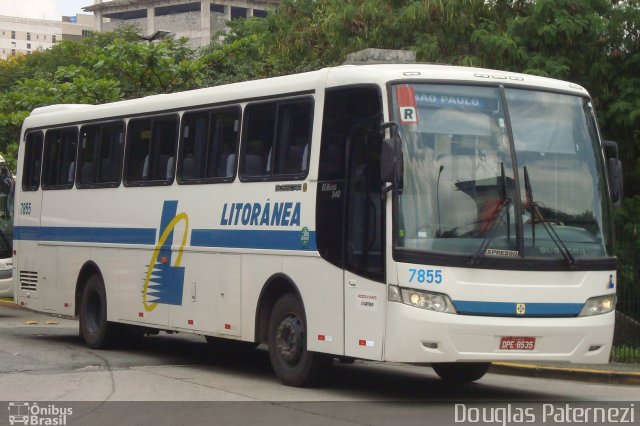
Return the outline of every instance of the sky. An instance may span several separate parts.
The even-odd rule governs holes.
[[[0,15],[39,19],[46,19],[59,21],[63,15],[68,16],[74,16],[78,13],[84,13],[80,8],[94,4],[94,0],[0,0]]]

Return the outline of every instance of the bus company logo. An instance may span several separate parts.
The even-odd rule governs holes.
[[[516,303],[516,314],[520,315],[524,315],[526,312],[526,304],[522,303],[518,303],[517,305]]]
[[[165,201],[163,207],[158,235],[158,239],[147,269],[143,287],[143,304],[146,311],[150,312],[154,310],[158,304],[181,305],[184,285],[184,267],[180,267],[188,232],[188,216],[185,212],[177,213],[177,201]],[[180,248],[174,253],[172,249],[175,229],[183,221],[183,227],[178,227],[178,232],[183,232],[180,241]]]
[[[309,229],[307,227],[303,227],[301,231],[301,235],[300,238],[302,247],[306,247],[309,245],[310,235]]]
[[[8,404],[9,420],[10,425],[60,425],[66,425],[68,419],[73,413],[73,408],[68,407],[62,408],[51,404],[41,407],[36,402],[32,403],[26,402],[11,402]]]

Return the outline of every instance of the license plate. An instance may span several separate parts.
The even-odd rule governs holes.
[[[502,337],[500,341],[500,350],[534,350],[536,337],[512,337]]]

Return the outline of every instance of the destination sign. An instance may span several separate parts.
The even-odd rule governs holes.
[[[452,95],[442,94],[435,94],[423,92],[417,92],[415,95],[416,104],[420,107],[436,106],[463,109],[488,110],[497,110],[498,99],[491,99],[469,96]]]

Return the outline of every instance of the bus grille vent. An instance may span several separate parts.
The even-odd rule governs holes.
[[[21,287],[20,285],[21,290],[37,291],[38,274],[37,272],[29,271],[20,271],[20,281]]]

